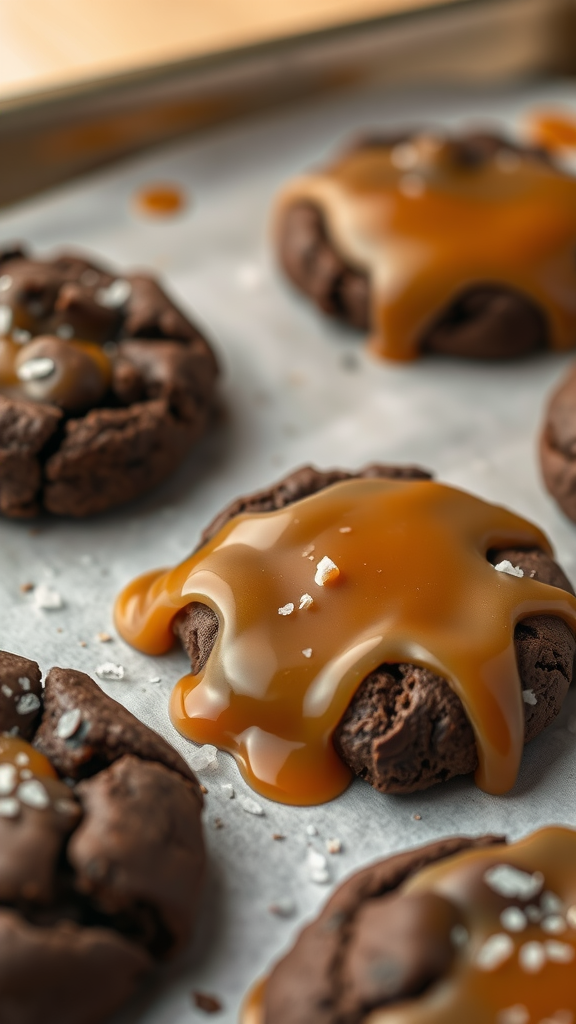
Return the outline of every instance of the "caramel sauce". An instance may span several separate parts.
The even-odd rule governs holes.
[[[110,360],[99,344],[78,339],[65,340],[48,335],[35,337],[22,345],[11,338],[0,338],[0,393],[11,397],[55,404],[71,414],[84,412],[98,403],[109,388],[112,377],[112,368]],[[27,362],[35,361],[37,366],[42,361],[52,363],[53,367],[36,378],[22,379],[19,375]]]
[[[453,159],[449,143],[423,136],[393,147],[368,146],[344,155],[325,170],[300,178],[288,186],[280,197],[279,212],[295,201],[311,201],[323,212],[329,235],[341,255],[350,265],[368,273],[371,287],[373,337],[370,345],[375,354],[395,360],[411,360],[419,355],[420,338],[459,293],[476,284],[500,284],[528,295],[546,314],[551,347],[562,350],[576,346],[576,180],[535,158],[501,149],[493,158],[469,167]]]
[[[196,600],[213,608],[221,623],[215,647],[203,671],[180,679],[171,698],[171,717],[178,730],[198,743],[212,743],[233,753],[250,785],[267,797],[293,804],[313,804],[329,800],[344,790],[351,775],[333,748],[332,735],[361,681],[382,663],[416,663],[445,677],[461,699],[475,733],[479,756],[478,785],[491,793],[503,793],[514,785],[523,749],[524,711],[514,645],[514,625],[533,614],[558,615],[576,630],[576,599],[557,588],[497,571],[485,558],[489,548],[536,547],[550,551],[546,538],[535,526],[506,510],[438,482],[364,479],[340,483],[276,512],[238,515],[200,550],[171,571],[150,573],[128,584],[116,603],[116,622],[122,637],[144,653],[159,655],[174,644],[172,624],[179,609]],[[326,555],[340,573],[324,585],[316,583],[317,565]]]
[[[452,967],[443,979],[431,985],[422,995],[368,1012],[362,1024],[571,1024],[576,1018],[576,831],[557,827],[544,829],[513,845],[467,851],[445,859],[418,872],[399,888],[398,893],[435,893],[457,907],[465,921]],[[242,1024],[274,1024],[265,1013],[266,978],[257,983],[245,1001],[241,1017]],[[503,865],[517,869],[521,886],[533,883],[531,896],[505,896],[491,872]],[[495,936],[500,936],[501,957],[488,955]],[[516,928],[506,927],[506,911],[515,908]]]
[[[29,743],[16,737],[0,735],[0,763],[9,763],[21,769],[27,767],[36,777],[47,777],[57,779],[58,775],[49,760]]]
[[[576,117],[556,111],[546,111],[536,112],[529,118],[529,132],[534,142],[553,152],[559,150],[576,148]]]
[[[136,194],[136,203],[141,212],[154,217],[170,217],[186,208],[187,202],[185,194],[179,187],[172,185],[155,185],[143,189]]]

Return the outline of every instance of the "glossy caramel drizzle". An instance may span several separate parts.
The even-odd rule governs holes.
[[[546,828],[511,846],[468,851],[443,860],[418,872],[397,891],[407,893],[435,893],[456,905],[463,918],[465,931],[460,931],[454,963],[448,974],[418,997],[374,1010],[363,1018],[363,1024],[572,1024],[576,1018],[576,832],[563,828]],[[241,1016],[242,1024],[274,1024],[264,1014],[266,980],[260,981],[248,996]],[[515,882],[527,891],[525,896],[503,894],[506,882],[513,888]],[[502,865],[512,869],[503,880]],[[494,869],[500,867],[500,880]]]
[[[0,764],[10,764],[21,769],[27,769],[38,777],[58,778],[56,771],[48,759],[27,742],[19,738],[0,734]]]
[[[368,273],[371,285],[373,350],[377,355],[403,361],[418,357],[420,341],[427,329],[458,295],[474,284],[500,284],[519,291],[533,299],[547,315],[551,347],[562,350],[576,346],[576,180],[541,161],[503,148],[491,159],[469,167],[451,157],[450,144],[439,139],[422,136],[396,146],[366,146],[345,155],[323,171],[297,179],[280,195],[279,212],[295,201],[310,201],[322,210],[331,240],[350,265]]]
[[[180,680],[171,699],[171,716],[178,730],[197,742],[212,743],[233,753],[250,785],[270,798],[293,804],[313,804],[331,799],[345,788],[351,775],[334,750],[331,737],[362,679],[384,662],[420,664],[445,677],[460,697],[475,733],[479,755],[478,784],[488,792],[503,793],[515,783],[523,745],[524,713],[514,645],[514,625],[531,614],[559,615],[576,631],[576,599],[558,588],[499,572],[485,559],[489,548],[550,546],[539,529],[508,511],[453,488],[431,481],[406,482],[369,479],[342,482],[280,511],[236,516],[202,549],[171,571],[150,573],[133,581],[118,598],[115,621],[122,636],[142,652],[158,655],[173,645],[172,624],[178,610],[194,600],[209,605],[218,615],[220,626],[216,645],[203,671]],[[315,582],[316,566],[325,557],[332,560],[340,574],[324,585]]]

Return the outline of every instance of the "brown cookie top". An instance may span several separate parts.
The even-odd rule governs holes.
[[[288,183],[277,204],[276,231],[280,264],[294,284],[317,303],[324,312],[372,334],[372,349],[379,355],[405,360],[425,351],[475,358],[513,358],[546,346],[572,348],[575,328],[569,308],[576,284],[576,272],[567,261],[559,293],[538,287],[540,269],[573,249],[576,223],[565,211],[574,208],[574,183],[552,164],[543,150],[521,146],[493,133],[473,133],[450,136],[437,131],[415,130],[387,136],[366,136],[325,168]],[[557,223],[560,233],[550,244],[542,224]],[[504,249],[493,244],[494,237],[503,238]],[[425,252],[422,262],[410,255]]]
[[[306,800],[328,799],[347,784],[342,762],[383,792],[411,792],[474,770],[485,788],[502,792],[503,764],[490,778],[482,766],[482,747],[496,720],[495,713],[480,724],[473,704],[482,689],[461,680],[484,663],[478,607],[488,609],[488,635],[498,622],[497,650],[507,629],[507,672],[498,687],[512,701],[503,717],[516,736],[518,760],[505,785],[513,785],[523,745],[541,731],[558,713],[571,680],[575,645],[569,609],[574,607],[572,587],[552,558],[545,538],[526,522],[450,488],[428,483],[426,472],[409,467],[370,466],[357,475],[302,468],[268,490],[233,502],[205,531],[196,553],[172,572],[154,579],[154,603],[148,616],[143,580],[132,583],[118,601],[117,618],[121,632],[129,623],[123,620],[123,604],[138,594],[143,617],[124,634],[134,644],[157,654],[170,646],[170,625],[189,653],[193,674],[203,673],[201,681],[185,679],[178,684],[171,701],[172,720],[185,735],[231,748],[233,734],[256,724],[271,743],[271,734],[286,742],[282,722],[290,723],[290,740],[294,742],[298,722],[306,720],[306,740],[300,746],[310,761],[304,774]],[[309,746],[313,728],[303,712],[289,706],[294,694],[297,707],[307,708],[318,681],[342,655],[343,636],[367,637],[372,630],[390,637],[391,651],[371,671],[364,661],[347,689],[332,673],[324,716],[337,709],[314,757]],[[278,673],[290,676],[290,687],[272,681],[266,703],[253,699],[250,719],[234,722],[235,685],[229,683],[222,666],[229,665],[231,636],[244,627],[259,637],[258,664],[281,664]],[[255,787],[276,798],[299,802],[298,770],[283,763],[281,788],[272,790],[266,767],[270,753],[237,749]],[[406,624],[396,623],[393,630],[371,616],[399,615],[412,593],[417,604],[407,620],[421,623],[411,641],[430,653],[443,636],[449,646],[417,667],[399,652]],[[342,480],[386,480],[399,482],[381,489],[391,507],[360,527],[344,526],[365,502],[380,501],[373,487],[352,498]],[[254,582],[247,554],[231,574],[219,551],[234,551],[234,522],[244,538],[238,551],[247,552],[250,517],[254,515],[256,575]],[[483,540],[466,569],[463,585],[457,582],[461,533],[471,537],[480,516],[483,539],[491,532],[493,542]],[[211,693],[226,689],[225,739],[203,720],[215,719],[202,696],[205,680]],[[331,563],[327,580],[318,582],[324,548],[329,549],[356,590],[345,589],[344,616],[337,610],[339,566]],[[523,598],[533,591],[535,615],[519,622],[501,602]],[[268,528],[281,538],[298,526],[299,545],[289,542],[286,557],[265,539]],[[347,500],[352,504],[334,520],[339,531],[326,533],[323,515]],[[321,628],[322,602],[334,604],[326,652]],[[449,665],[455,656],[463,677],[454,672],[451,683],[433,671],[433,664]],[[362,564],[374,587],[358,610],[354,595],[363,591]],[[301,499],[330,491],[324,511]],[[221,575],[227,587],[202,595],[202,588]],[[458,629],[446,631],[445,622],[453,622],[455,594],[459,593]],[[269,517],[292,505],[294,519]],[[236,592],[235,618],[231,616],[227,594]],[[436,630],[429,630],[439,607],[445,608]],[[234,658],[236,674],[253,663]],[[468,633],[465,623],[467,602],[473,610]],[[183,578],[194,602],[180,594]],[[441,522],[447,534],[442,540],[433,524]],[[434,605],[418,612],[428,593]],[[277,587],[272,596],[264,589],[266,579]],[[311,515],[314,528],[309,535],[303,525]],[[505,718],[514,703],[518,719]],[[317,715],[317,728],[323,730],[326,719]],[[238,690],[251,693],[248,678]],[[562,611],[561,590],[570,595]],[[540,584],[558,588],[557,597]],[[263,656],[271,644],[275,658]],[[462,507],[453,519],[452,503]],[[335,761],[330,736],[341,760]],[[316,588],[326,582],[326,597]],[[265,682],[257,675],[258,694]],[[202,736],[193,732],[202,720]],[[272,726],[268,720],[270,707],[274,707]]]
[[[14,702],[0,703],[0,947],[2,964],[10,963],[10,973],[0,967],[0,1005],[12,1007],[6,1024],[38,1024],[40,1003],[50,995],[49,1021],[102,1021],[123,1002],[156,959],[174,954],[188,942],[195,918],[204,865],[204,850],[201,824],[202,794],[193,773],[170,745],[109,697],[85,674],[71,670],[52,668],[42,691],[38,666],[24,658],[0,652],[0,677],[12,682],[27,678],[31,687],[23,692],[36,697],[35,720],[25,718],[14,727]],[[31,986],[20,959],[34,956],[35,984]],[[72,966],[78,975],[71,984],[67,981]],[[39,978],[50,976],[41,992]],[[92,1000],[86,1010],[83,998]]]
[[[153,277],[142,274],[118,276],[74,254],[41,261],[18,250],[0,254],[0,511],[11,516],[34,515],[41,506],[57,514],[88,515],[141,494],[172,471],[212,417],[217,368],[213,352],[197,328],[186,319]],[[82,466],[74,457],[81,448]]]
[[[573,968],[576,951],[574,917],[576,832],[568,829],[547,828],[507,847],[496,837],[446,839],[375,864],[354,875],[337,890],[317,919],[305,928],[288,954],[273,968],[259,995],[256,991],[243,1024],[383,1024],[392,1019],[399,1024],[457,1024],[469,1018],[490,1023],[569,1018],[576,1008]]]

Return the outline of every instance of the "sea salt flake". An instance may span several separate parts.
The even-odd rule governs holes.
[[[517,577],[523,577],[525,572],[518,566],[513,566],[509,560],[503,560],[494,566],[495,570],[501,572]]]
[[[28,677],[19,677],[18,682],[21,688],[25,691],[30,691],[30,681]]]
[[[22,768],[20,772],[20,777],[22,780],[26,780],[30,779],[34,776],[33,775],[32,771],[28,768]]]
[[[311,648],[306,648],[302,650],[302,654],[308,659],[312,657],[313,649]]]
[[[484,875],[484,881],[494,892],[506,898],[518,898],[524,900],[532,899],[541,892],[544,882],[544,876],[539,872],[529,874],[511,865],[499,864],[486,871]]]
[[[39,697],[33,693],[24,693],[19,699],[16,705],[16,710],[18,714],[25,715],[38,710],[41,704]]]
[[[328,853],[335,855],[335,854],[339,854],[342,850],[342,843],[340,839],[336,838],[328,839],[326,845],[327,847]]]
[[[77,732],[82,720],[81,712],[78,708],[74,708],[67,711],[62,714],[58,722],[56,729],[56,736],[65,740],[71,737]]]
[[[563,914],[565,909],[563,901],[554,893],[548,890],[540,896],[540,908],[543,914]]]
[[[346,534],[351,532],[351,527],[349,526],[346,526],[339,528],[339,532],[343,534]]]
[[[47,791],[41,782],[37,779],[31,779],[21,783],[17,791],[17,796],[23,804],[35,809],[44,809],[49,806],[50,800]]]
[[[34,589],[33,602],[38,609],[47,610],[58,610],[64,608],[64,601],[60,593],[46,584],[40,584]]]
[[[48,357],[34,357],[20,364],[16,371],[18,379],[24,382],[30,382],[44,379],[51,376],[55,372],[56,364],[54,360]]]
[[[450,940],[455,948],[463,948],[467,943],[469,939],[469,933],[463,924],[455,924],[450,931]]]
[[[16,767],[13,765],[8,763],[0,764],[0,796],[7,796],[11,794],[16,787],[18,780],[18,775]]]
[[[123,666],[115,664],[111,662],[106,662],[96,667],[96,673],[100,678],[108,680],[122,680],[125,675],[125,670]]]
[[[514,950],[514,943],[510,936],[504,933],[495,933],[487,939],[479,950],[476,956],[476,964],[480,970],[491,971],[496,969],[507,960],[509,959]]]
[[[0,336],[6,335],[10,332],[13,316],[11,308],[3,303],[0,307]]]
[[[151,684],[157,684],[161,682],[162,680],[160,676],[153,676],[147,681]]]
[[[575,954],[573,946],[566,943],[555,940],[546,940],[544,944],[545,952],[548,959],[553,962],[565,964],[573,962]]]
[[[100,288],[96,291],[95,296],[96,302],[103,307],[111,309],[117,309],[123,306],[130,297],[132,290],[130,282],[121,278],[117,278],[106,287]]]
[[[534,689],[527,689],[522,691],[522,695],[524,703],[533,706],[537,705],[537,699],[534,693]]]
[[[528,1024],[530,1017],[530,1013],[524,1005],[520,1004],[516,1004],[499,1012],[496,1017],[496,1024]]]
[[[210,744],[206,744],[193,751],[189,759],[190,766],[193,770],[198,771],[209,769],[213,769],[218,767],[218,752],[216,747]]]
[[[18,816],[20,809],[19,801],[15,798],[11,797],[6,797],[0,800],[0,817],[13,818]]]
[[[340,574],[340,571],[337,566],[328,556],[324,556],[317,564],[314,582],[319,586],[324,586],[328,583],[332,582],[337,579]]]
[[[68,323],[62,323],[56,328],[56,333],[58,337],[64,340],[70,340],[74,335],[74,329],[72,325]]]
[[[12,285],[12,278],[9,274],[4,274],[0,276],[0,291],[5,291],[9,290]]]
[[[306,557],[307,558],[313,553],[315,549],[315,545],[313,544],[309,544],[302,552],[302,557]]]
[[[291,917],[296,912],[296,905],[293,899],[287,898],[282,898],[269,905],[269,910],[270,913],[283,918]]]
[[[521,946],[518,955],[520,966],[527,973],[538,973],[543,967],[546,961],[547,957],[545,946],[541,943],[537,941],[532,941]]]
[[[299,610],[305,610],[311,607],[314,602],[313,598],[309,593],[305,593],[300,597],[298,606]]]
[[[290,602],[283,606],[278,608],[278,614],[282,616],[287,616],[293,613],[295,607],[294,603]]]
[[[316,884],[326,884],[330,882],[330,876],[326,856],[313,849],[308,850],[307,862],[308,876],[310,880]]]
[[[30,759],[28,755],[24,752],[19,752],[15,757],[15,764],[19,767],[23,767],[29,764]]]
[[[318,831],[315,825],[311,824],[307,825],[305,830],[307,835],[313,837],[317,836],[318,835]]]
[[[260,804],[250,797],[241,795],[237,798],[244,811],[256,816],[264,816],[264,810]]]
[[[510,932],[516,933],[525,930],[528,924],[526,916],[519,907],[512,906],[504,909],[500,915],[500,922],[503,928]]]
[[[548,934],[557,935],[564,933],[568,927],[563,916],[559,915],[551,915],[544,918],[541,923],[542,930]]]
[[[225,797],[229,799],[233,799],[235,795],[234,787],[229,783],[224,783],[221,787],[222,792]]]
[[[5,684],[2,684],[1,689],[2,692],[5,697],[10,698],[13,696],[13,691],[10,687]]]
[[[567,909],[566,918],[568,924],[571,928],[576,929],[576,905],[573,905]]]

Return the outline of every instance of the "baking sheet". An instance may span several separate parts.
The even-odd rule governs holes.
[[[551,354],[500,367],[430,358],[408,366],[375,363],[355,336],[322,319],[279,278],[268,248],[268,211],[273,196],[285,178],[324,158],[351,130],[423,123],[454,125],[494,121],[515,127],[530,108],[560,103],[576,111],[576,83],[560,82],[486,93],[351,91],[215,130],[126,163],[11,209],[0,216],[0,240],[26,239],[40,250],[73,244],[124,267],[146,265],[162,273],[175,296],[209,329],[221,360],[227,417],[171,481],[140,503],[90,522],[45,521],[35,524],[1,521],[0,646],[38,660],[44,672],[55,663],[93,673],[106,660],[125,666],[124,681],[102,683],[105,690],[173,742],[186,758],[194,749],[173,731],[167,716],[168,693],[187,665],[179,651],[158,660],[137,654],[117,638],[105,645],[95,638],[99,631],[114,633],[110,614],[115,594],[134,574],[182,559],[194,545],[202,525],[233,496],[264,485],[303,462],[355,467],[371,460],[418,462],[435,470],[442,479],[513,508],[546,528],[569,575],[576,581],[576,528],[562,517],[541,486],[534,452],[545,397],[572,358]],[[330,805],[290,809],[256,797],[266,813],[254,817],[222,793],[222,783],[232,783],[237,795],[250,794],[229,755],[219,754],[218,767],[199,774],[207,788],[205,822],[210,865],[205,887],[203,915],[193,947],[161,973],[114,1024],[183,1024],[206,1018],[189,1000],[192,989],[217,996],[225,1008],[212,1019],[233,1024],[247,986],[278,956],[337,881],[374,858],[454,832],[504,831],[515,838],[546,822],[576,823],[576,693],[571,693],[557,722],[527,748],[516,789],[502,798],[485,795],[466,778],[411,797],[383,797],[358,781]],[[130,201],[138,187],[159,180],[177,182],[187,189],[191,206],[178,220],[147,221],[134,214]],[[331,884],[312,883],[306,861],[310,846],[323,853],[330,838],[341,839],[342,853],[328,856]],[[27,582],[47,584],[62,596],[65,606],[52,612],[35,608],[34,593],[19,589]],[[297,910],[286,920],[270,913],[269,905],[290,898]]]

